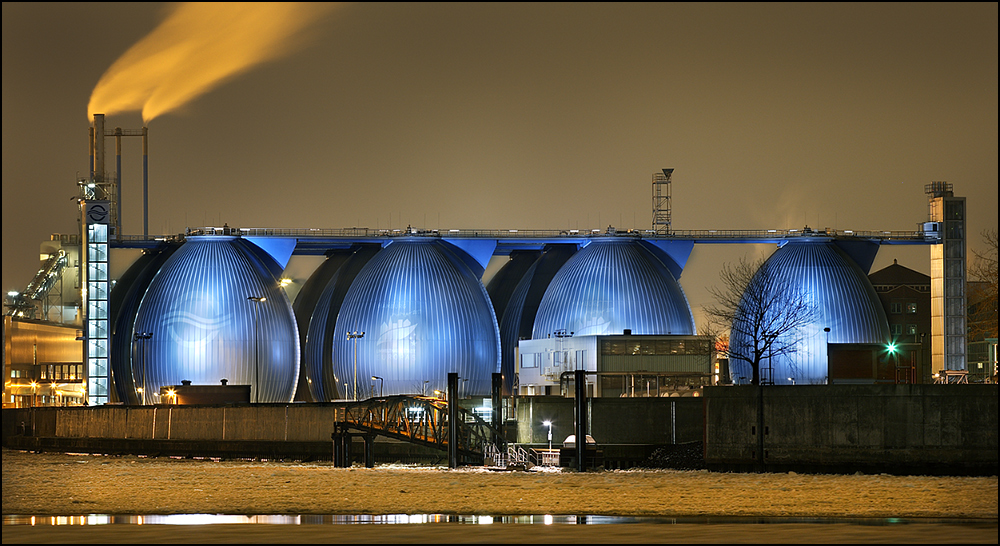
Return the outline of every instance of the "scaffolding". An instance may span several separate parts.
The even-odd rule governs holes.
[[[652,230],[658,235],[669,235],[671,231],[671,176],[674,169],[662,169],[662,173],[653,173],[652,180],[653,217]]]

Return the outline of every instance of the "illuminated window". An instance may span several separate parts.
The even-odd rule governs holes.
[[[531,353],[527,354],[521,354],[521,368],[538,368],[540,364],[541,354],[537,353]]]
[[[909,303],[907,304],[906,305],[906,312],[911,314],[917,312],[917,304],[915,303]]]
[[[917,334],[917,326],[914,324],[907,324],[906,327],[906,333],[909,334],[914,335],[912,334]]]

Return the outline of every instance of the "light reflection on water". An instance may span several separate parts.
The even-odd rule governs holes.
[[[3,525],[52,525],[56,526],[73,525],[97,525],[120,524],[155,525],[257,524],[404,524],[449,523],[480,524],[507,523],[546,524],[561,523],[608,523],[606,516],[560,516],[544,515],[500,516],[428,514],[334,515],[243,515],[197,514],[146,515],[117,516],[93,514],[73,516],[35,516],[3,515]]]
[[[475,524],[616,524],[639,523],[681,524],[713,524],[840,523],[878,526],[923,523],[984,523],[979,520],[947,520],[892,518],[741,517],[643,517],[584,515],[527,515],[505,516],[432,514],[294,515],[237,515],[215,514],[129,515],[113,515],[92,514],[71,516],[41,516],[3,515],[2,525],[57,526],[73,526],[126,524],[139,525],[199,525],[222,524],[283,524],[296,525],[351,524],[419,524],[442,523]]]

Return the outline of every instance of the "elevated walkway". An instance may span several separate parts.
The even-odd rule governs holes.
[[[357,436],[365,439],[365,466],[374,466],[374,438],[379,435],[424,446],[447,451],[452,437],[450,426],[448,404],[446,400],[423,396],[397,395],[345,403],[342,420],[336,422],[331,437],[334,443],[334,463],[338,466],[349,466],[351,438]],[[482,464],[488,450],[504,443],[502,434],[481,418],[465,408],[456,407],[456,432],[455,437],[459,464]]]

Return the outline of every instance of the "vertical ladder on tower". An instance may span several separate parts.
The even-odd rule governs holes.
[[[662,169],[662,173],[653,173],[652,180],[653,215],[652,230],[658,235],[669,235],[671,230],[671,176],[674,169]]]

